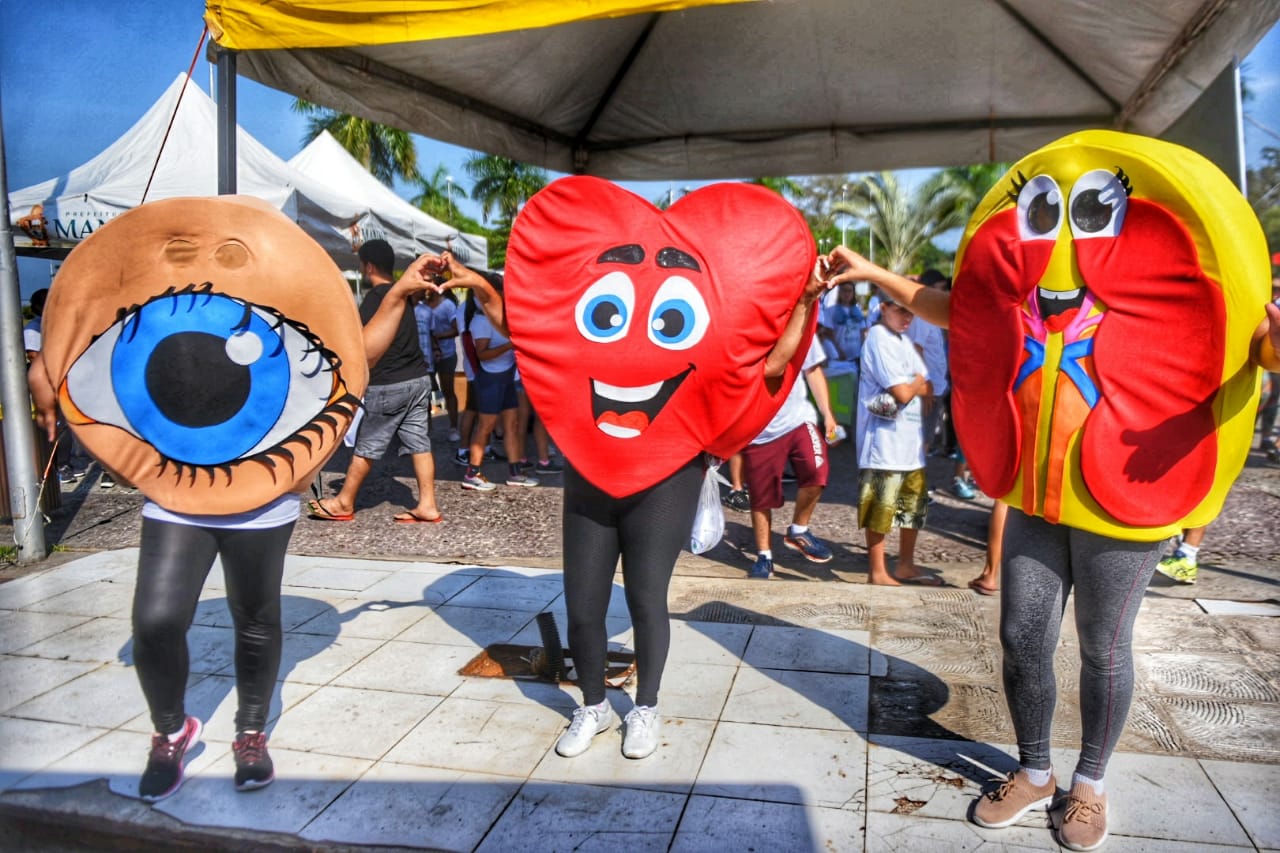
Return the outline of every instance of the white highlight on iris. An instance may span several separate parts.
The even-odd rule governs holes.
[[[226,341],[225,350],[227,357],[234,363],[245,366],[255,363],[261,356],[264,348],[263,343],[256,333],[241,331],[230,336]]]

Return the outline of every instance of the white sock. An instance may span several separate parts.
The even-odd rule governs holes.
[[[809,529],[807,525],[798,525],[794,523],[790,525],[789,532],[790,536],[797,536],[806,533]]]
[[[1197,562],[1199,547],[1189,545],[1184,542],[1178,546],[1175,556],[1181,555],[1187,559],[1192,566],[1197,566]]]
[[[758,557],[762,557],[771,561],[772,557],[771,549],[763,549],[758,551]]]
[[[1104,793],[1104,784],[1103,780],[1095,780],[1084,776],[1077,772],[1073,774],[1072,781],[1073,786],[1077,784],[1085,784],[1091,787],[1096,795],[1101,795]]]
[[[1052,775],[1052,768],[1042,769],[1035,769],[1023,767],[1022,769],[1033,786],[1042,787],[1048,783]]]
[[[188,731],[185,725],[175,733],[165,735],[169,742],[175,743],[182,739]]]

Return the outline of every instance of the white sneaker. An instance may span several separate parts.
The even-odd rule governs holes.
[[[448,436],[448,441],[456,443],[460,441],[461,437],[457,429],[451,429]]]
[[[586,751],[594,737],[610,728],[615,717],[607,700],[597,705],[580,707],[575,710],[569,727],[556,743],[556,753],[565,757],[574,757]]]
[[[633,759],[645,758],[654,752],[658,744],[661,719],[655,706],[635,706],[624,718],[624,735],[622,751],[625,757]]]

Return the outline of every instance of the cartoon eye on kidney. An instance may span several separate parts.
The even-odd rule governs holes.
[[[221,197],[153,202],[117,218],[76,249],[62,266],[46,307],[44,359],[67,421],[90,452],[165,508],[199,515],[247,511],[304,486],[337,446],[356,409],[367,378],[359,318],[348,287],[324,251],[278,211],[252,198]]]
[[[1258,372],[1248,366],[1249,343],[1267,297],[1268,268],[1264,237],[1245,199],[1218,168],[1196,153],[1171,143],[1112,131],[1086,131],[1059,140],[1021,159],[979,205],[960,244],[951,309],[951,363],[955,425],[981,488],[1032,515],[1102,534],[1153,541],[1214,519],[1248,451],[1258,390]]]
[[[608,181],[575,176],[557,181],[533,197],[516,220],[509,246],[506,285],[507,318],[522,378],[533,404],[557,444],[584,477],[614,497],[624,497],[658,483],[704,450],[726,458],[755,437],[778,409],[798,371],[808,345],[800,346],[780,390],[766,392],[762,369],[814,267],[816,248],[803,216],[773,191],[746,184],[716,184],[688,194],[665,212]]]

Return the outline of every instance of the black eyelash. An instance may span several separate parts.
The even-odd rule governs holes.
[[[1025,187],[1027,180],[1020,170],[1011,180],[1012,189],[1007,191],[1006,195],[1012,202],[1017,203],[1021,190]]]
[[[1130,179],[1125,173],[1121,167],[1117,166],[1116,169],[1116,177],[1128,196],[1132,196],[1132,188]]]

